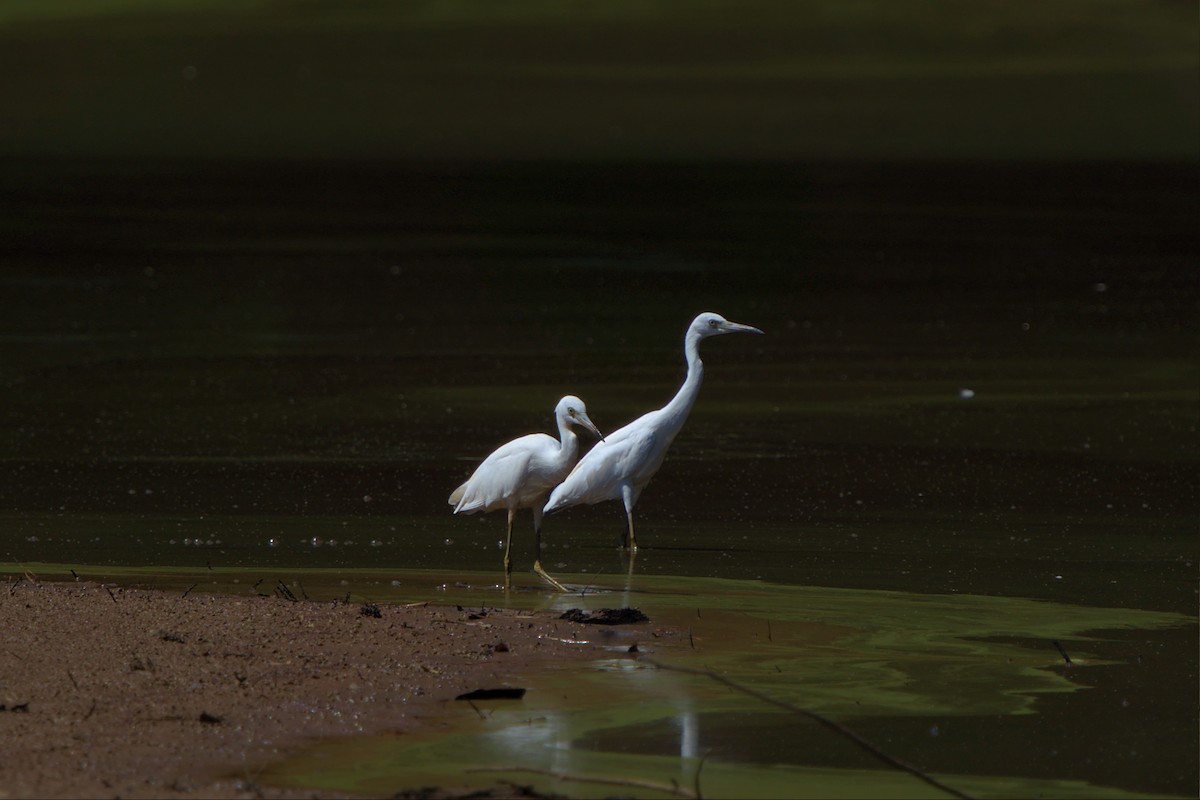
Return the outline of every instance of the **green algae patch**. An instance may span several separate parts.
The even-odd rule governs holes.
[[[1195,626],[1195,619],[1168,612],[1069,605],[1019,598],[970,595],[935,595],[689,579],[655,581],[663,592],[645,603],[657,609],[654,619],[687,629],[686,647],[677,641],[659,648],[661,658],[743,679],[774,697],[827,714],[999,714],[1031,713],[1038,693],[1075,691],[1082,687],[1073,678],[1089,667],[1111,662],[1094,647],[1114,632]],[[1058,647],[1068,653],[1069,667]]]

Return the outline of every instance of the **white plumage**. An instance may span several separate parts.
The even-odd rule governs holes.
[[[451,494],[448,502],[455,507],[453,512],[467,514],[505,509],[508,513],[504,562],[506,582],[511,571],[510,549],[513,522],[518,509],[533,508],[535,536],[535,571],[561,590],[562,586],[544,571],[540,563],[540,532],[544,504],[549,493],[570,471],[578,457],[578,439],[571,426],[580,424],[602,439],[600,432],[589,418],[583,401],[569,394],[560,400],[554,410],[560,439],[541,433],[526,435],[502,445],[485,459],[468,479]]]
[[[632,512],[642,491],[661,465],[672,442],[685,423],[698,394],[703,376],[703,368],[698,349],[700,341],[707,337],[735,332],[764,333],[760,329],[728,321],[718,314],[707,312],[696,317],[686,330],[684,339],[687,374],[681,387],[669,403],[661,408],[647,413],[598,442],[550,495],[544,509],[548,513],[575,505],[592,504],[620,498],[625,506],[628,528],[628,547],[636,551]]]

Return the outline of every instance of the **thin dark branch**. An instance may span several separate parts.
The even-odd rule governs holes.
[[[602,572],[602,568],[591,574],[589,582],[580,589],[580,597],[584,598],[593,585],[596,577]]]
[[[292,602],[298,602],[298,599],[286,584],[281,580],[277,580],[276,594],[282,598]]]
[[[694,776],[694,793],[696,798],[702,798],[700,779],[701,771],[705,763],[711,752],[711,750],[707,750],[701,757],[698,762]]]
[[[775,698],[751,688],[710,670],[669,665],[651,658],[642,657],[641,660],[661,669],[706,677],[742,693],[756,698],[764,702],[808,718],[832,730],[853,742],[865,751],[887,764],[910,774],[926,783],[952,796],[966,800],[971,800],[971,796],[943,783],[936,778],[906,761],[888,753],[842,724],[820,714]]]
[[[667,783],[656,781],[632,778],[613,778],[602,776],[573,773],[529,767],[478,767],[466,769],[467,772],[520,772],[544,775],[558,780],[640,788],[670,794],[675,796],[700,800],[699,796],[675,783]]]

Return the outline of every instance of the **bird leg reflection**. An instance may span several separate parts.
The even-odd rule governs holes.
[[[627,592],[630,590],[637,556],[637,551],[636,549],[628,551],[628,564],[626,577],[627,579],[625,588]],[[628,606],[628,601],[626,603]]]

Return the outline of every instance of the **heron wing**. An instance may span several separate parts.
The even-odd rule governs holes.
[[[559,441],[543,433],[536,433],[520,437],[499,447],[482,462],[468,481],[453,494],[459,496],[454,513],[470,513],[476,511],[490,511],[509,506],[524,507],[543,498],[547,490],[558,482],[561,471],[546,469],[560,449]]]
[[[552,492],[547,509],[555,509],[573,505],[597,503],[620,496],[621,486],[627,482],[637,483],[648,459],[652,459],[656,448],[657,438],[655,430],[648,429],[625,431],[616,441],[599,442],[581,459],[562,484]]]
[[[489,511],[505,507],[508,499],[518,493],[526,479],[533,453],[528,447],[511,447],[518,442],[512,442],[491,454],[476,470],[472,475],[451,497],[451,503],[458,496],[455,513],[469,513],[477,511]]]
[[[626,440],[618,470],[621,476],[618,487],[626,482],[638,487],[644,485],[657,470],[661,464],[665,450],[662,432],[656,429],[649,428]]]

